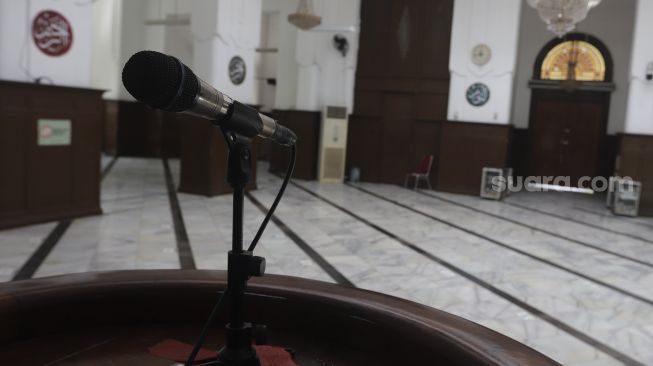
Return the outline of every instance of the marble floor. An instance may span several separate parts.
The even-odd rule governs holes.
[[[501,202],[432,191],[410,191],[397,186],[365,183],[354,185],[293,181],[277,210],[276,223],[271,221],[257,248],[257,254],[267,257],[268,273],[291,275],[354,286],[408,299],[461,316],[514,338],[567,365],[653,365],[653,219],[614,217],[605,209],[601,197],[555,192],[514,194]],[[33,278],[77,272],[125,269],[180,268],[180,260],[162,160],[121,158],[114,162],[104,157],[103,168],[110,167],[102,182],[102,215],[75,219],[33,274]],[[176,194],[197,269],[225,269],[231,231],[231,199],[228,195],[211,198],[180,193]],[[0,281],[11,281],[58,224],[48,223],[0,231]],[[258,168],[258,187],[245,202],[245,239],[250,241],[264,215],[256,203],[269,207],[281,182],[279,178],[266,172],[264,163]],[[179,176],[179,161],[168,161],[174,180]]]

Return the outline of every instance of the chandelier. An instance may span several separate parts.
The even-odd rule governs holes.
[[[315,27],[321,24],[321,17],[313,13],[312,0],[300,0],[297,12],[289,15],[288,20],[290,23],[303,30],[307,30]]]
[[[601,0],[527,0],[528,4],[537,10],[541,19],[547,24],[547,29],[554,33],[559,37],[561,37],[575,29],[577,23],[585,19],[590,9],[600,4]]]

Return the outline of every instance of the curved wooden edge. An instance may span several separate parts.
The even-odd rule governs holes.
[[[443,343],[454,352],[464,353],[474,360],[482,360],[485,365],[560,365],[545,356],[514,340],[475,323],[436,309],[394,297],[369,291],[344,287],[328,283],[300,278],[276,275],[267,275],[261,278],[253,278],[247,292],[262,295],[282,297],[300,301],[319,302],[321,306],[347,312],[369,315],[370,319],[383,319],[407,332],[420,330],[439,342]],[[197,290],[222,290],[226,288],[226,271],[180,270],[131,270],[129,271],[93,272],[11,282],[0,284],[0,322],[6,325],[0,333],[0,342],[7,342],[23,332],[21,325],[30,315],[30,304],[43,303],[43,299],[59,299],[69,297],[109,296],[120,291],[135,291],[152,288],[163,289],[170,287]]]

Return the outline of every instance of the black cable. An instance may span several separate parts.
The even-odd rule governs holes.
[[[248,249],[248,251],[253,252],[261,237],[269,221],[273,215],[275,210],[283,195],[291,177],[293,172],[296,158],[296,148],[294,144],[291,148],[291,157],[289,165],[287,169],[286,174],[280,189],[273,203],[265,217],[260,227]]]
[[[278,193],[271,207],[265,217],[247,251],[253,251],[257,244],[283,195],[291,177],[293,172],[296,158],[296,148],[293,144],[291,148],[291,159],[284,180]],[[228,293],[226,290],[220,297],[218,301],[212,310],[207,320],[203,326],[200,336],[195,344],[191,353],[186,361],[185,366],[191,366],[195,361],[195,359],[206,338],[208,331],[218,312],[223,299],[225,298]]]
[[[191,366],[195,361],[195,359],[206,338],[209,329],[214,320],[214,319],[218,312],[223,299],[226,297],[228,291],[227,290],[221,295],[216,304],[213,308],[206,322],[204,324],[200,336],[195,344],[191,353],[186,361],[185,366]]]

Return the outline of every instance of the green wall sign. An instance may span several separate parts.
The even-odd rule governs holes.
[[[65,119],[38,119],[37,124],[38,142],[38,146],[66,146],[71,144],[71,120]]]

